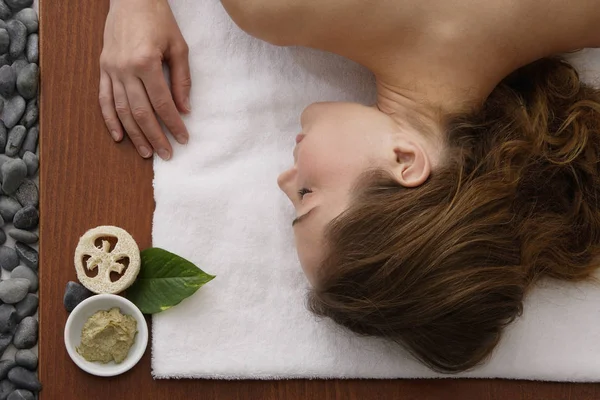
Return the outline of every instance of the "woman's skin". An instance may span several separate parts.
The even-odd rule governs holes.
[[[249,34],[276,45],[296,45],[317,48],[344,56],[365,66],[375,74],[377,85],[377,102],[373,107],[348,103],[318,103],[309,106],[301,116],[302,131],[297,139],[293,167],[280,175],[278,184],[294,204],[298,216],[294,230],[300,261],[311,283],[318,286],[317,267],[326,248],[323,239],[325,226],[349,206],[353,186],[362,173],[373,168],[386,169],[404,187],[414,187],[423,183],[436,166],[443,162],[445,141],[440,117],[452,113],[469,111],[482,103],[501,80],[517,68],[543,57],[585,47],[600,47],[600,8],[595,0],[554,0],[542,2],[534,0],[450,1],[410,0],[222,0],[223,5],[235,23]],[[108,129],[118,142],[127,133],[142,156],[149,157],[155,151],[164,159],[170,158],[172,150],[154,115],[158,114],[179,142],[185,143],[189,136],[177,111],[189,112],[188,96],[191,83],[187,58],[187,48],[166,0],[111,0],[111,9],[107,19],[101,65],[100,101]],[[173,85],[172,96],[162,75],[161,64],[163,60],[169,63]]]

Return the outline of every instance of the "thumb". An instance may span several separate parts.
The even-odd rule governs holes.
[[[167,62],[169,66],[172,95],[176,105],[181,112],[187,113],[191,110],[189,97],[190,95],[191,84],[191,79],[188,56],[189,51],[186,43],[182,38],[182,42],[172,47],[168,53]]]

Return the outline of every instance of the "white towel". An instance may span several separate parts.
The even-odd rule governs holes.
[[[302,48],[278,48],[249,37],[233,24],[218,1],[172,0],[173,10],[190,48],[193,87],[191,116],[185,119],[192,138],[187,146],[175,145],[174,157],[169,163],[155,159],[155,211],[153,231],[153,244],[177,253],[218,277],[178,306],[153,317],[152,369],[155,378],[275,379],[280,378],[408,378],[441,376],[406,356],[404,351],[379,339],[355,337],[327,321],[319,321],[305,309],[304,298],[308,286],[296,256],[290,223],[295,211],[275,184],[278,173],[291,165],[294,137],[299,131],[299,115],[310,102],[329,100],[355,101],[370,105],[374,99],[373,77],[354,63],[333,55]],[[528,297],[523,317],[508,328],[490,363],[462,376],[574,381],[600,381],[600,289],[588,284],[546,284]],[[578,55],[600,72],[600,53]]]

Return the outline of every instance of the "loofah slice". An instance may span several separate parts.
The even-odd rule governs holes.
[[[80,239],[76,249],[74,261],[79,281],[91,291],[98,294],[105,293],[115,294],[121,292],[133,284],[140,270],[140,252],[137,244],[130,234],[121,228],[113,226],[100,226],[86,232]],[[117,239],[114,249],[110,249],[110,241],[102,240],[101,246],[96,246],[95,242],[102,237],[113,237]],[[121,275],[118,280],[112,282],[110,276],[111,272],[116,272]],[[87,275],[85,269],[89,271],[97,268],[97,275],[93,277]],[[129,259],[129,264],[126,270],[125,260]]]

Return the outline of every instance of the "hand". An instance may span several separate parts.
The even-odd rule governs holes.
[[[111,0],[110,10],[107,17],[104,35],[104,45],[100,59],[101,74],[100,79],[99,101],[107,128],[115,141],[123,140],[125,130],[140,155],[145,158],[151,157],[155,150],[162,159],[170,159],[172,152],[172,148],[159,123],[156,114],[160,118],[179,143],[184,144],[188,142],[189,135],[179,113],[190,111],[189,96],[191,81],[188,59],[188,47],[178,27],[167,0]],[[167,62],[170,70],[171,91],[164,76],[162,66],[163,60]]]

